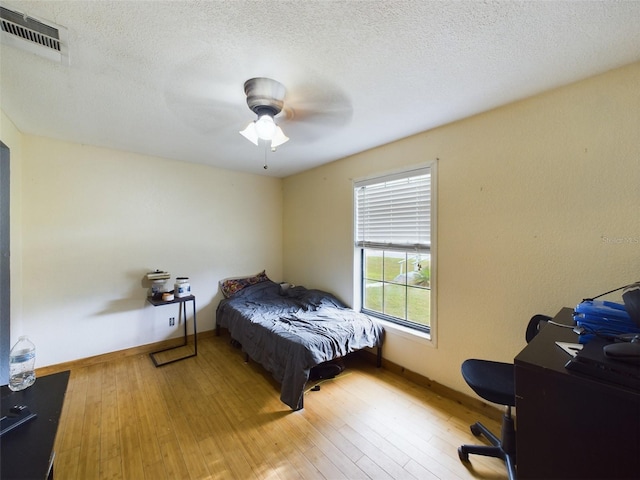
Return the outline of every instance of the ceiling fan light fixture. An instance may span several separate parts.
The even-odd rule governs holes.
[[[272,140],[276,131],[276,125],[272,116],[267,114],[259,116],[255,123],[255,129],[257,134],[260,139],[267,140]]]
[[[286,90],[282,84],[274,80],[263,77],[257,77],[247,80],[244,85],[244,88],[247,99],[247,104],[251,110],[257,115],[257,120],[251,123],[240,133],[246,138],[258,147],[260,139],[269,142],[273,152],[279,146],[287,142],[289,139],[275,122],[274,117],[282,111],[284,103],[284,98]]]
[[[285,143],[290,139],[283,133],[282,129],[278,126],[277,127],[276,125],[275,132],[272,139],[271,140],[271,146],[272,150]]]
[[[256,125],[254,121],[251,121],[245,129],[239,132],[244,137],[258,147],[258,142],[259,138],[258,134],[256,130]]]
[[[279,146],[287,142],[289,139],[283,132],[281,127],[277,126],[272,116],[268,114],[260,116],[257,120],[250,123],[248,125],[245,129],[239,132],[243,136],[257,146],[259,145],[259,139],[270,141],[272,152]]]

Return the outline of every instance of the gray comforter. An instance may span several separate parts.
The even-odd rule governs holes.
[[[304,389],[311,368],[319,364],[367,347],[382,346],[384,330],[377,322],[367,315],[350,310],[334,296],[326,292],[298,287],[289,288],[286,292],[281,292],[279,284],[268,281],[246,287],[229,298],[221,301],[216,310],[217,327],[227,328],[232,338],[241,344],[243,351],[269,371],[281,385],[280,399],[294,410],[302,409]]]

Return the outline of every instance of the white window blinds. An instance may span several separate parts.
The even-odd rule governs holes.
[[[405,250],[429,250],[431,243],[430,239],[431,221],[431,172],[429,167],[416,170],[355,183],[355,230],[355,243],[357,247],[380,248],[393,248]]]

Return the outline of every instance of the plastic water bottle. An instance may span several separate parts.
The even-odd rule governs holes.
[[[34,383],[36,378],[35,371],[35,345],[29,340],[27,336],[20,336],[17,342],[12,348],[10,352],[9,381],[9,388],[13,391],[18,391],[26,389]]]

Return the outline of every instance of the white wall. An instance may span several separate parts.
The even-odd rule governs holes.
[[[214,328],[215,307],[221,298],[217,282],[224,277],[256,273],[263,269],[276,280],[282,276],[282,197],[281,180],[255,175],[242,174],[189,163],[173,161],[26,135],[22,135],[21,219],[22,288],[21,297],[22,312],[12,319],[12,335],[28,334],[37,346],[37,367],[45,366],[158,341],[181,334],[182,326],[169,327],[168,317],[178,314],[177,306],[153,307],[146,303],[147,290],[143,285],[144,273],[157,268],[167,270],[172,274],[171,289],[176,276],[188,276],[197,299],[199,332]]]
[[[352,180],[438,158],[438,182],[437,289],[438,315],[437,348],[389,332],[384,357],[449,387],[470,393],[458,372],[464,358],[475,357],[509,361],[524,347],[524,328],[532,313],[555,314],[562,306],[573,306],[585,298],[640,279],[640,62],[627,67],[317,168],[285,179],[284,184],[284,276],[287,281],[327,289],[353,305]]]

